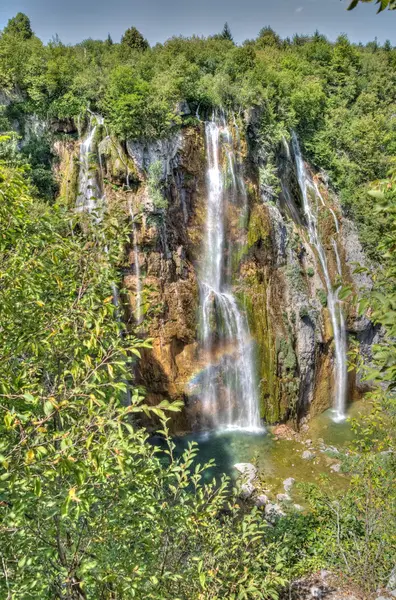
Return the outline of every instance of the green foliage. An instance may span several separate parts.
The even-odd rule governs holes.
[[[19,12],[16,16],[10,19],[7,24],[3,31],[4,34],[14,35],[26,40],[32,37],[33,33],[31,27],[30,20],[26,14]]]
[[[233,41],[233,37],[229,26],[227,22],[226,22],[223,28],[221,35],[222,38],[224,39],[232,42]]]
[[[317,292],[317,297],[319,301],[324,308],[327,307],[327,297],[326,292],[322,289],[318,289]]]
[[[277,598],[277,590],[284,584],[282,550],[269,536],[269,529],[258,510],[248,511],[237,503],[226,478],[204,485],[206,466],[196,465],[197,448],[193,445],[178,459],[165,425],[162,434],[167,441],[165,453],[147,442],[147,434],[135,421],[141,412],[164,419],[167,413],[180,408],[165,401],[152,408],[144,404],[138,388],[133,388],[133,365],[149,342],[136,339],[117,317],[113,296],[117,273],[113,265],[120,261],[129,234],[120,217],[104,214],[101,222],[92,224],[89,217],[33,199],[22,168],[0,162],[0,271],[1,275],[0,300],[2,372],[0,382],[0,543],[1,551],[0,596],[17,600],[67,598],[74,600],[144,599]]]
[[[113,70],[106,93],[103,107],[108,115],[109,122],[113,130],[120,139],[130,138],[134,139],[143,137],[148,138],[159,137],[167,133],[177,120],[171,109],[170,103],[165,99],[153,94],[149,84],[140,77],[130,66],[120,66]]]
[[[130,27],[132,28],[127,29],[123,35],[121,41],[121,45],[137,51],[142,51],[146,50],[149,46],[148,42],[143,36],[135,27]]]
[[[379,5],[378,9],[378,13],[388,8],[390,10],[395,10],[396,8],[396,0],[352,0],[351,4],[349,5],[348,10],[352,10],[353,9],[357,6],[359,2],[363,2],[367,3],[375,1],[375,3]]]
[[[32,136],[22,148],[22,154],[31,167],[30,172],[30,178],[38,193],[41,197],[51,201],[54,198],[58,188],[54,179],[53,168],[55,162],[55,158],[50,145],[49,140],[43,137]]]
[[[150,164],[148,171],[148,178],[147,180],[149,195],[153,203],[155,208],[160,209],[165,209],[167,206],[167,202],[162,192],[162,188],[161,183],[163,175],[162,162],[159,160]]]
[[[267,26],[260,30],[258,37],[257,43],[259,47],[272,46],[277,47],[281,47],[281,38],[271,27]]]

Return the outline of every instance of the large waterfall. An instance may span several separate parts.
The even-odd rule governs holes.
[[[297,176],[302,195],[304,213],[310,242],[316,249],[325,280],[328,307],[333,329],[335,352],[335,399],[334,404],[335,420],[343,420],[345,416],[347,387],[347,339],[345,322],[339,296],[339,287],[334,291],[330,276],[325,252],[319,236],[317,224],[317,213],[311,200],[318,200],[325,204],[318,188],[311,179],[306,169],[296,134],[294,132],[292,142],[296,162]],[[332,244],[335,253],[338,275],[342,276],[341,263],[336,243],[333,237]],[[339,225],[335,212],[331,211],[334,219],[337,233],[339,233]]]
[[[223,118],[220,122],[214,119],[205,124],[207,163],[207,198],[206,231],[204,243],[204,252],[200,276],[201,341],[203,351],[209,364],[204,371],[201,390],[204,413],[214,428],[219,429],[241,428],[254,431],[260,429],[260,419],[253,361],[253,344],[250,336],[246,317],[239,308],[231,290],[230,266],[232,250],[232,243],[227,231],[227,210],[231,203],[236,206],[240,214],[246,210],[246,193],[241,175],[237,173],[239,166],[233,148],[233,137]]]

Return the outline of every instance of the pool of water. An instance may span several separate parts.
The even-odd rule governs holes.
[[[348,477],[340,473],[334,473],[330,468],[338,459],[320,451],[323,441],[326,446],[334,446],[340,450],[353,440],[353,433],[349,419],[340,423],[333,422],[333,412],[329,410],[310,421],[308,430],[297,439],[286,440],[277,438],[273,432],[273,428],[269,428],[265,431],[254,433],[236,430],[190,434],[174,438],[176,452],[179,456],[188,446],[190,442],[197,442],[199,450],[196,462],[203,464],[211,459],[215,459],[215,466],[207,470],[204,477],[208,481],[225,473],[235,480],[238,474],[233,465],[239,462],[251,462],[258,468],[259,489],[273,496],[283,491],[283,481],[289,477],[293,477],[297,483],[319,483],[337,490],[348,486]],[[368,410],[361,401],[351,407],[348,417],[358,418],[359,413]],[[303,502],[303,492],[295,485],[292,494],[294,502]],[[315,455],[311,460],[304,459],[301,454],[308,449]],[[308,438],[313,441],[309,447],[305,443]]]

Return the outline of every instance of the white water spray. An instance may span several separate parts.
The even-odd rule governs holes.
[[[211,364],[204,371],[202,385],[202,398],[204,411],[217,429],[242,429],[257,431],[261,429],[257,394],[253,364],[253,345],[250,336],[246,317],[239,309],[236,301],[230,290],[230,282],[225,281],[225,231],[227,200],[224,182],[226,177],[221,168],[221,158],[225,156],[229,171],[229,194],[234,199],[238,194],[238,178],[235,173],[238,167],[233,149],[232,136],[224,120],[218,122],[213,119],[205,124],[207,155],[207,208],[203,266],[201,273],[200,291],[201,309],[201,335],[203,349]]]
[[[98,115],[92,115],[87,136],[82,142],[80,146],[80,162],[79,185],[79,190],[76,202],[76,210],[81,211],[92,212],[98,210],[100,203],[102,199],[101,186],[98,180],[98,172],[96,160],[93,166],[92,155],[94,151],[94,143],[97,126],[103,124],[103,118]]]
[[[310,242],[316,249],[323,272],[327,291],[327,302],[333,329],[335,352],[335,397],[334,408],[336,421],[341,421],[345,419],[347,387],[347,338],[344,318],[340,301],[338,296],[339,288],[334,292],[331,281],[325,252],[318,233],[317,216],[313,209],[309,198],[310,192],[324,204],[324,201],[316,185],[312,181],[305,167],[297,137],[294,132],[292,142],[296,163],[297,175],[303,201],[303,209],[306,221]],[[337,267],[341,277],[341,264],[336,245],[333,239],[333,247],[335,247]],[[335,218],[337,234],[339,230],[338,222],[334,211],[333,218]]]
[[[136,282],[136,301],[135,316],[136,324],[139,325],[142,320],[142,286],[140,270],[138,241],[137,236],[137,232],[135,220],[135,216],[133,210],[131,202],[129,202],[128,205],[130,215],[132,224],[133,250],[134,258],[134,263]]]

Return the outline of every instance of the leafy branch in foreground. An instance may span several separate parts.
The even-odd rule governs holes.
[[[138,388],[131,388],[132,363],[146,343],[129,334],[116,314],[111,292],[117,274],[113,266],[119,260],[126,237],[122,224],[105,218],[91,230],[89,224],[62,206],[50,206],[32,198],[21,169],[0,164],[0,356],[2,368],[0,382],[0,597],[12,600],[65,600],[194,599],[237,598],[254,599],[275,598],[282,583],[282,552],[277,543],[268,543],[268,525],[258,511],[247,512],[235,501],[227,478],[203,484],[206,467],[196,464],[197,448],[193,445],[178,459],[165,424],[161,434],[167,442],[167,454],[148,443],[146,431],[138,427],[135,417],[142,411],[164,419],[167,411],[178,410],[177,404],[145,405]]]
[[[395,10],[396,8],[396,0],[352,0],[351,4],[349,5],[348,10],[351,10],[355,8],[359,3],[359,2],[366,3],[372,3],[373,1],[378,5],[378,13],[381,12],[386,9]]]

